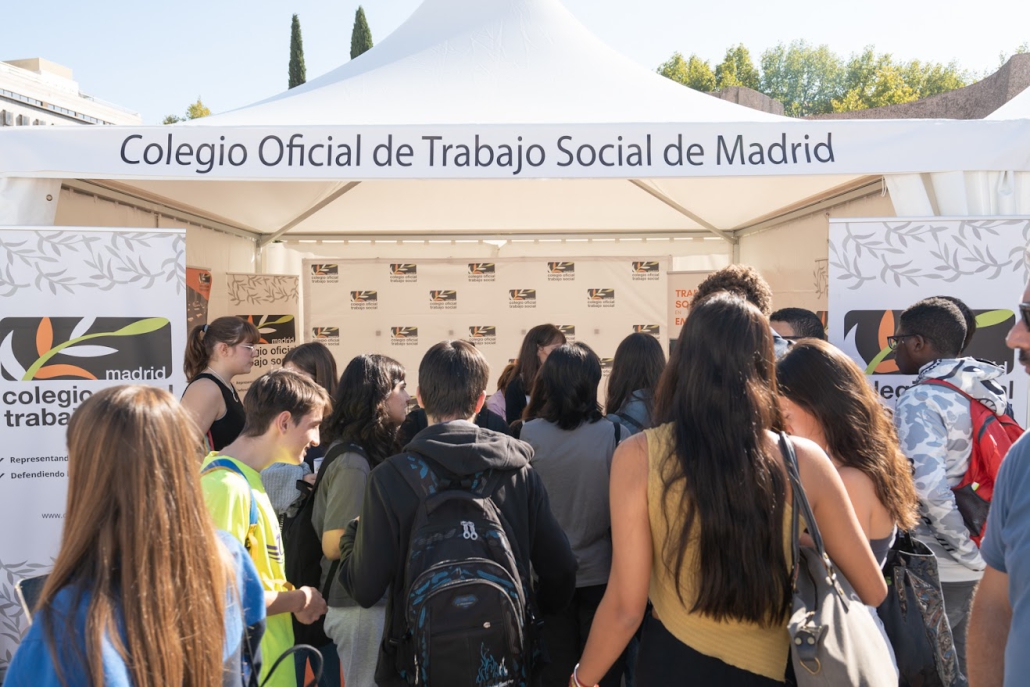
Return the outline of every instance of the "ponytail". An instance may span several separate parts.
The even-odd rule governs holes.
[[[221,342],[231,347],[244,342],[255,344],[260,343],[260,333],[252,323],[235,316],[219,317],[209,324],[195,326],[188,334],[184,359],[184,373],[190,383],[208,366],[215,346]]]

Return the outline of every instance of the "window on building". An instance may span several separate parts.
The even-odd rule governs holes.
[[[10,111],[4,110],[0,110],[0,126],[14,126],[14,113]]]

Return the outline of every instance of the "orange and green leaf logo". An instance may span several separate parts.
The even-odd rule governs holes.
[[[898,369],[893,350],[888,346],[887,338],[897,332],[901,310],[860,310],[848,312],[845,317],[845,350],[857,351],[867,374],[901,374]],[[1014,362],[1014,353],[1005,345],[1005,337],[1015,321],[1015,314],[1009,309],[975,310],[977,329],[975,335],[963,355],[990,361],[1005,367],[1007,372],[1011,372]]]
[[[15,317],[0,319],[0,378],[11,381],[66,380],[138,380],[166,378],[172,374],[171,327],[167,318],[61,317]]]
[[[296,341],[296,318],[292,315],[236,315],[242,319],[256,326],[260,334],[261,338],[258,343],[262,344],[291,343]]]

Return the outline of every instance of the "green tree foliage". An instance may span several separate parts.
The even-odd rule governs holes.
[[[360,5],[356,12],[352,31],[351,48],[350,56],[352,60],[373,47],[373,42],[372,35],[363,9]]]
[[[733,86],[739,86],[758,90],[761,86],[759,70],[753,64],[749,51],[741,44],[727,49],[723,62],[716,66],[714,73],[716,80],[717,87],[721,89]]]
[[[299,18],[297,14],[293,14],[291,28],[290,54],[289,65],[289,88],[291,89],[306,82],[306,71],[303,52],[303,45]]]
[[[832,101],[833,112],[844,112],[910,102],[960,88],[969,83],[969,76],[953,62],[947,65],[930,62],[925,63],[915,60],[905,63],[897,61],[889,53],[877,54],[872,46],[867,46],[861,53],[852,56],[846,66],[842,95]]]
[[[199,95],[197,100],[194,104],[189,105],[183,117],[175,115],[169,115],[165,117],[162,123],[166,125],[174,124],[183,121],[197,119],[211,115],[211,110],[204,105]]]
[[[844,68],[840,58],[825,45],[815,47],[802,40],[797,40],[788,45],[780,44],[762,53],[760,62],[762,70],[761,88],[762,92],[783,103],[786,115],[797,117],[831,112],[833,99],[839,96],[844,75]]]
[[[716,90],[716,77],[708,62],[693,54],[688,59],[684,59],[683,55],[677,52],[667,61],[658,67],[658,73],[672,80],[699,91],[710,92]]]

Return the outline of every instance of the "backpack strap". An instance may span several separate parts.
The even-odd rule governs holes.
[[[618,422],[613,422],[615,437],[615,441],[617,447],[621,441],[621,424]]]
[[[249,514],[249,524],[246,539],[244,543],[245,547],[248,552],[257,544],[257,539],[256,535],[259,522],[259,513],[256,501],[256,496],[246,476],[236,463],[226,458],[218,458],[209,463],[202,473],[203,476],[218,470],[226,470],[235,473],[244,480],[250,490],[251,496]]]

